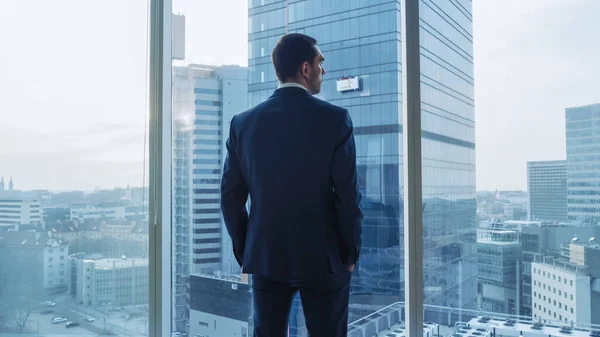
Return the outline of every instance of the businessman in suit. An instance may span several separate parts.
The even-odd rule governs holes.
[[[362,213],[359,204],[361,198],[357,182],[356,153],[352,122],[347,110],[313,97],[320,92],[325,72],[323,65],[324,57],[313,38],[302,34],[287,34],[280,39],[272,52],[272,60],[280,85],[266,101],[234,117],[231,123],[221,187],[221,207],[227,229],[233,243],[234,254],[244,273],[252,274],[255,337],[287,337],[289,315],[294,296],[299,292],[304,310],[307,328],[311,337],[346,337],[347,331],[350,279],[360,254]],[[250,195],[250,213],[245,207]]]

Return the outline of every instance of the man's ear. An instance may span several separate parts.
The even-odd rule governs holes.
[[[306,62],[302,63],[300,71],[302,76],[308,76],[310,67],[308,63],[309,62]]]

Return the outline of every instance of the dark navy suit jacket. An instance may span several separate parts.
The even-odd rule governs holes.
[[[360,250],[362,213],[359,207],[360,197],[357,180],[355,143],[352,122],[347,110],[313,97],[305,89],[294,87],[279,88],[263,103],[234,117],[231,123],[221,187],[221,207],[227,229],[233,243],[234,254],[244,273],[268,276],[284,280],[317,278],[329,274],[347,271],[347,266],[357,262]],[[250,213],[245,209],[250,195]]]

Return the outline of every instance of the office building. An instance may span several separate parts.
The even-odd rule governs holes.
[[[229,133],[228,126],[233,116],[247,109],[247,68],[235,66],[212,67],[190,65],[195,71],[193,92],[194,102],[194,122],[192,150],[192,187],[192,267],[190,271],[194,273],[211,274],[217,271],[222,271],[226,273],[239,272],[240,268],[234,258],[232,246],[221,216],[220,205],[220,180],[222,172],[222,167],[226,153],[224,145]]]
[[[568,218],[567,213],[567,190],[566,161],[540,161],[536,162],[527,162],[527,169],[528,193],[528,220],[536,220],[562,222],[566,222]]]
[[[519,232],[514,230],[496,229],[479,229],[477,240],[478,268],[478,283],[479,309],[483,311],[516,315],[521,313],[521,261],[522,246],[519,240]]]
[[[16,230],[35,229],[41,226],[43,224],[41,203],[38,197],[34,193],[30,193],[15,191],[6,191],[1,193],[0,194],[0,231],[9,229]]]
[[[573,323],[577,326],[587,328],[589,324],[600,324],[600,316],[597,311],[600,307],[600,280],[590,275],[588,266],[578,264],[566,259],[546,256],[538,259],[532,264],[533,298],[533,318],[549,323]],[[571,255],[573,251],[578,245],[571,244]]]
[[[68,270],[69,263],[68,259],[69,249],[66,243],[45,233],[30,231],[6,231],[0,233],[0,280],[0,284],[9,287],[5,290],[14,292],[25,291],[33,297],[43,292],[59,292],[66,291],[69,285]]]
[[[354,122],[360,188],[363,195],[364,225],[361,257],[353,279],[350,315],[351,321],[404,298],[403,199],[401,28],[399,2],[313,0],[288,2],[251,0],[249,4],[249,105],[256,105],[268,98],[277,87],[278,83],[270,58],[271,51],[280,37],[287,32],[300,32],[316,38],[326,59],[324,66],[327,71],[319,98],[348,109]],[[476,309],[477,289],[474,100],[472,18],[471,3],[423,0],[421,8],[421,71],[423,175],[423,211],[425,304],[432,304],[425,311],[425,320],[442,323],[448,320],[450,308]],[[291,331],[292,336],[306,333],[300,309],[294,307]]]
[[[228,135],[228,125],[234,115],[247,109],[247,68],[232,66],[218,67],[192,64],[185,66],[177,66],[173,68],[174,146],[174,195],[174,227],[173,236],[174,248],[174,291],[173,312],[175,331],[185,331],[189,312],[186,302],[188,276],[192,273],[210,275],[217,273],[239,273],[240,269],[233,255],[232,245],[222,219],[220,209],[220,181],[225,155],[224,145]]]
[[[594,104],[580,107],[567,108],[565,113],[566,117],[566,141],[567,163],[567,194],[568,216],[569,220],[581,222],[600,223],[600,132],[598,128],[600,124],[600,104]]]
[[[104,303],[112,303],[113,306],[121,306],[142,305],[148,303],[149,282],[148,277],[148,258],[130,258],[123,257],[118,259],[86,259],[84,255],[70,261],[77,266],[70,269],[71,275],[69,277],[75,280],[75,288],[74,295],[78,303],[87,306],[98,306]]]
[[[246,337],[251,336],[249,322],[251,316],[249,304],[251,300],[251,289],[246,278],[207,276],[209,275],[192,274],[190,278],[189,295],[190,303],[189,336],[235,336]]]
[[[532,268],[532,264],[537,260],[541,260],[545,256],[560,256],[563,250],[564,245],[569,243],[573,238],[579,238],[600,237],[600,226],[582,225],[567,225],[545,224],[538,222],[532,222],[529,224],[525,223],[521,228],[522,258],[522,290],[523,288],[521,308],[523,315],[533,317],[533,284],[532,279],[533,275]]]

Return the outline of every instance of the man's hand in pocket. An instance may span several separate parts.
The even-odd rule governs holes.
[[[355,268],[355,266],[357,265],[353,264],[349,266],[348,265],[348,270],[349,272],[353,272]]]

